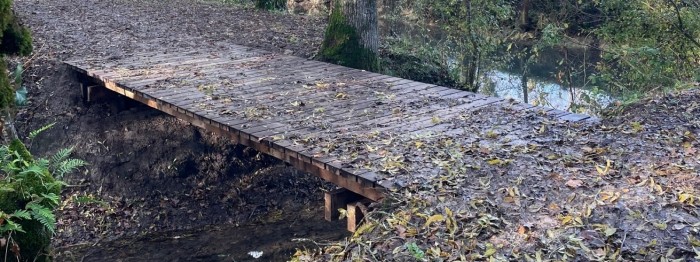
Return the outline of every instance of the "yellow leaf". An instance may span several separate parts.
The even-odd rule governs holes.
[[[489,160],[487,163],[491,165],[500,165],[504,162],[502,160],[498,159],[491,159],[493,160]]]
[[[694,197],[692,194],[686,193],[680,193],[678,197],[678,201],[682,203],[686,203],[690,205],[694,205]]]
[[[688,242],[693,246],[700,247],[700,240],[699,240],[696,238],[690,235],[688,235]]]
[[[444,217],[442,215],[438,214],[434,215],[429,218],[428,219],[425,224],[424,227],[429,227],[432,223],[436,222],[440,222],[444,221]]]
[[[347,218],[347,213],[346,209],[340,208],[338,209],[339,213],[339,219],[341,220],[345,218],[346,216]]]
[[[565,216],[564,216],[560,218],[562,225],[565,225],[570,223],[573,219],[573,217],[569,215]]]
[[[356,238],[362,235],[363,233],[372,231],[376,226],[376,224],[368,222],[366,222],[357,229],[353,235],[354,238]]]
[[[366,146],[368,150],[368,152],[372,153],[376,151],[377,149],[377,147],[372,147],[368,145],[366,145]]]
[[[416,141],[415,144],[416,148],[421,149],[419,148],[423,147],[424,143],[420,141]]]

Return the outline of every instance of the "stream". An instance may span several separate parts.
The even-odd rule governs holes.
[[[528,104],[548,107],[566,111],[572,111],[572,106],[581,105],[580,109],[575,113],[595,114],[594,108],[603,108],[612,103],[615,99],[608,95],[591,91],[592,90],[576,86],[570,88],[562,86],[551,79],[535,78],[528,78]],[[521,85],[522,80],[522,76],[499,70],[496,70],[486,73],[485,78],[489,84],[484,84],[480,90],[481,93],[504,98],[511,98],[519,101],[524,102],[524,91]]]

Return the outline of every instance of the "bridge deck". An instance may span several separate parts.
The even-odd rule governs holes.
[[[528,110],[553,120],[574,121],[588,120],[587,116],[523,104],[507,100],[325,63],[238,46],[231,46],[230,49],[174,52],[141,53],[126,57],[88,59],[66,62],[69,67],[79,73],[83,81],[96,84],[212,131],[285,161],[297,167],[373,200],[381,199],[384,189],[403,185],[400,181],[394,181],[393,175],[402,172],[411,172],[424,177],[438,174],[435,170],[421,169],[421,161],[434,161],[430,159],[410,158],[405,154],[420,148],[419,144],[396,143],[395,138],[436,134],[457,139],[468,135],[462,120],[481,121],[494,118],[483,108],[498,108],[513,112]]]

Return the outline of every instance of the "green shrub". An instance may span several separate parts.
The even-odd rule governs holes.
[[[52,211],[60,204],[60,193],[64,184],[60,179],[66,174],[86,164],[83,160],[69,159],[72,149],[61,150],[49,159],[35,158],[31,155],[22,142],[14,139],[9,145],[0,146],[0,239],[0,243],[6,246],[0,246],[0,256],[15,257],[21,261],[50,261],[49,250],[51,239],[54,233],[56,219]],[[33,132],[31,138],[38,133]]]
[[[2,41],[0,41],[0,52],[6,54],[10,54],[29,55],[33,50],[32,43],[32,39],[30,31],[24,27],[20,26],[15,20],[9,25],[7,26],[3,32],[2,37]]]
[[[266,10],[282,10],[286,9],[286,0],[256,0],[255,3],[256,8]]]

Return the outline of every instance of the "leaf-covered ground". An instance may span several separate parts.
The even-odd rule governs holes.
[[[598,122],[586,124],[570,124],[546,121],[535,113],[495,112],[477,112],[463,118],[464,135],[457,139],[428,134],[392,135],[393,143],[412,144],[416,150],[402,153],[403,163],[409,167],[412,159],[430,158],[434,164],[430,167],[440,174],[427,179],[418,178],[411,172],[396,172],[397,180],[406,181],[406,188],[396,191],[367,217],[364,225],[346,242],[330,246],[320,251],[298,252],[296,260],[341,260],[402,261],[410,260],[445,261],[463,260],[526,261],[569,260],[577,261],[608,260],[645,261],[692,261],[700,259],[700,143],[700,90],[696,89],[642,101]],[[487,123],[492,128],[482,129],[483,121],[469,121],[487,113],[492,116]],[[534,128],[514,129],[524,121],[538,121]]]

